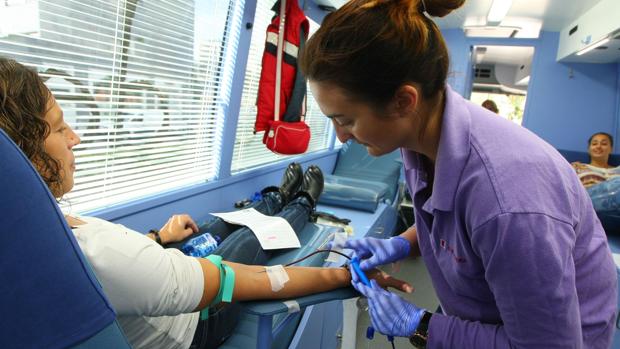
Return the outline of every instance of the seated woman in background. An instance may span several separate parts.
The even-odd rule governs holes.
[[[67,216],[67,222],[72,228],[78,242],[119,316],[119,321],[133,348],[203,348],[205,342],[203,329],[199,326],[199,311],[219,303],[227,289],[224,275],[228,276],[234,287],[228,289],[233,301],[261,299],[291,298],[348,286],[352,277],[346,268],[317,268],[285,267],[289,279],[280,290],[274,291],[265,267],[224,261],[219,267],[217,260],[188,257],[175,248],[165,249],[151,238],[120,225],[96,218]],[[0,58],[0,126],[25,153],[44,180],[55,197],[60,198],[72,189],[74,182],[75,161],[72,148],[80,143],[80,139],[63,120],[63,112],[48,89],[35,72],[12,60]],[[291,198],[292,187],[286,177],[282,187],[266,189],[264,204],[271,203],[274,214],[277,210],[296,229],[303,228],[318,196],[316,183],[317,169],[310,166],[301,185],[301,193]],[[245,254],[238,259],[263,262],[266,254],[244,229],[236,229],[223,239],[219,251],[244,250]],[[160,233],[159,240],[164,243],[184,240],[199,229],[188,215],[173,218]],[[383,285],[411,291],[411,287],[378,271],[369,274]],[[213,229],[218,221],[213,221],[208,228]],[[291,175],[288,168],[285,175]]]
[[[572,164],[583,185],[587,188],[591,187],[593,185],[603,182],[609,179],[620,175],[620,169],[609,164],[609,158],[613,148],[613,138],[610,134],[603,132],[599,132],[592,135],[588,141],[588,151],[590,158],[590,164],[584,164],[580,162],[573,162]]]

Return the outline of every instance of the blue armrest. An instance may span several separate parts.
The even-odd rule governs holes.
[[[301,297],[294,299],[302,309],[308,306],[336,300],[341,300],[358,297],[359,293],[352,287],[344,287],[339,289]],[[288,308],[284,303],[284,301],[279,300],[277,301],[265,301],[247,302],[243,303],[245,312],[255,315],[273,315],[288,312]]]

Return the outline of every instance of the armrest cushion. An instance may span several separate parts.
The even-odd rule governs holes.
[[[318,202],[322,204],[350,208],[370,212],[374,212],[381,201],[387,198],[389,187],[386,183],[359,179],[334,175],[325,175],[324,190]]]
[[[336,300],[348,299],[351,298],[358,297],[359,293],[352,287],[345,287],[339,289],[301,297],[294,299],[302,309],[308,306]],[[284,301],[279,300],[277,301],[269,301],[247,302],[242,303],[245,312],[255,315],[273,315],[288,312],[288,308],[284,303]]]

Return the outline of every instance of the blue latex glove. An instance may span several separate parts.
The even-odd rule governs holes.
[[[390,336],[409,337],[415,332],[426,309],[422,309],[408,302],[399,296],[383,289],[377,284],[375,280],[370,280],[371,286],[368,287],[361,283],[352,282],[354,288],[368,298],[369,310],[372,324],[375,329],[381,333]]]
[[[400,260],[408,256],[410,252],[411,246],[410,242],[404,238],[400,237],[393,237],[389,239],[365,238],[354,240],[346,240],[344,248],[354,250],[355,254],[360,258],[360,268],[365,271],[375,268],[377,266],[386,264]]]

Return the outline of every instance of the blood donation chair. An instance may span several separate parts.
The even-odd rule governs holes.
[[[400,191],[403,185],[399,181],[402,165],[400,151],[396,150],[391,153],[378,157],[369,155],[365,147],[355,142],[349,141],[341,146],[333,173],[325,176],[325,188],[319,200],[320,204],[354,209],[367,212],[375,212],[381,203],[392,205],[398,203]]]
[[[358,293],[351,287],[347,287],[336,290],[288,300],[245,302],[243,306],[243,314],[232,336],[226,341],[219,349],[274,348],[335,348],[337,343],[336,331],[342,317],[342,308],[337,301],[350,298],[357,297]],[[332,238],[332,234],[341,229],[329,226],[314,224],[308,224],[298,235],[302,247],[298,249],[284,250],[272,257],[268,265],[286,264],[305,256],[324,246]],[[328,257],[328,253],[320,253],[294,265],[301,266],[322,266],[326,264],[324,260]]]
[[[350,142],[342,145],[333,173],[325,176],[325,185],[317,209],[343,218],[350,219],[353,233],[349,238],[358,238],[364,236],[371,236],[385,238],[393,235],[398,217],[397,211],[404,185],[399,181],[401,170],[400,153],[396,151],[378,158],[371,157],[363,146]],[[343,300],[360,296],[355,290],[350,287],[285,301],[264,301],[244,303],[244,313],[234,333],[220,348],[226,349],[254,347],[264,349],[301,348],[337,348],[343,334]],[[284,251],[271,259],[269,265],[285,264],[304,256],[322,247],[340,228],[318,224],[308,224],[304,230],[298,234],[302,248]],[[318,254],[296,265],[303,266],[325,266],[327,254]]]
[[[116,314],[81,251],[47,187],[20,149],[0,129],[0,223],[3,241],[0,245],[0,314],[0,346],[4,348],[82,348],[95,349],[114,348],[119,349],[130,348],[116,320]]]
[[[592,186],[587,190],[590,196],[597,215],[601,222],[605,230],[609,234],[620,234],[620,180],[616,179],[612,182]],[[587,152],[568,151],[564,150],[558,150],[565,158],[570,163],[577,161],[588,164],[590,160]],[[616,154],[612,154],[609,159],[609,163],[613,166],[620,166],[620,155]]]

